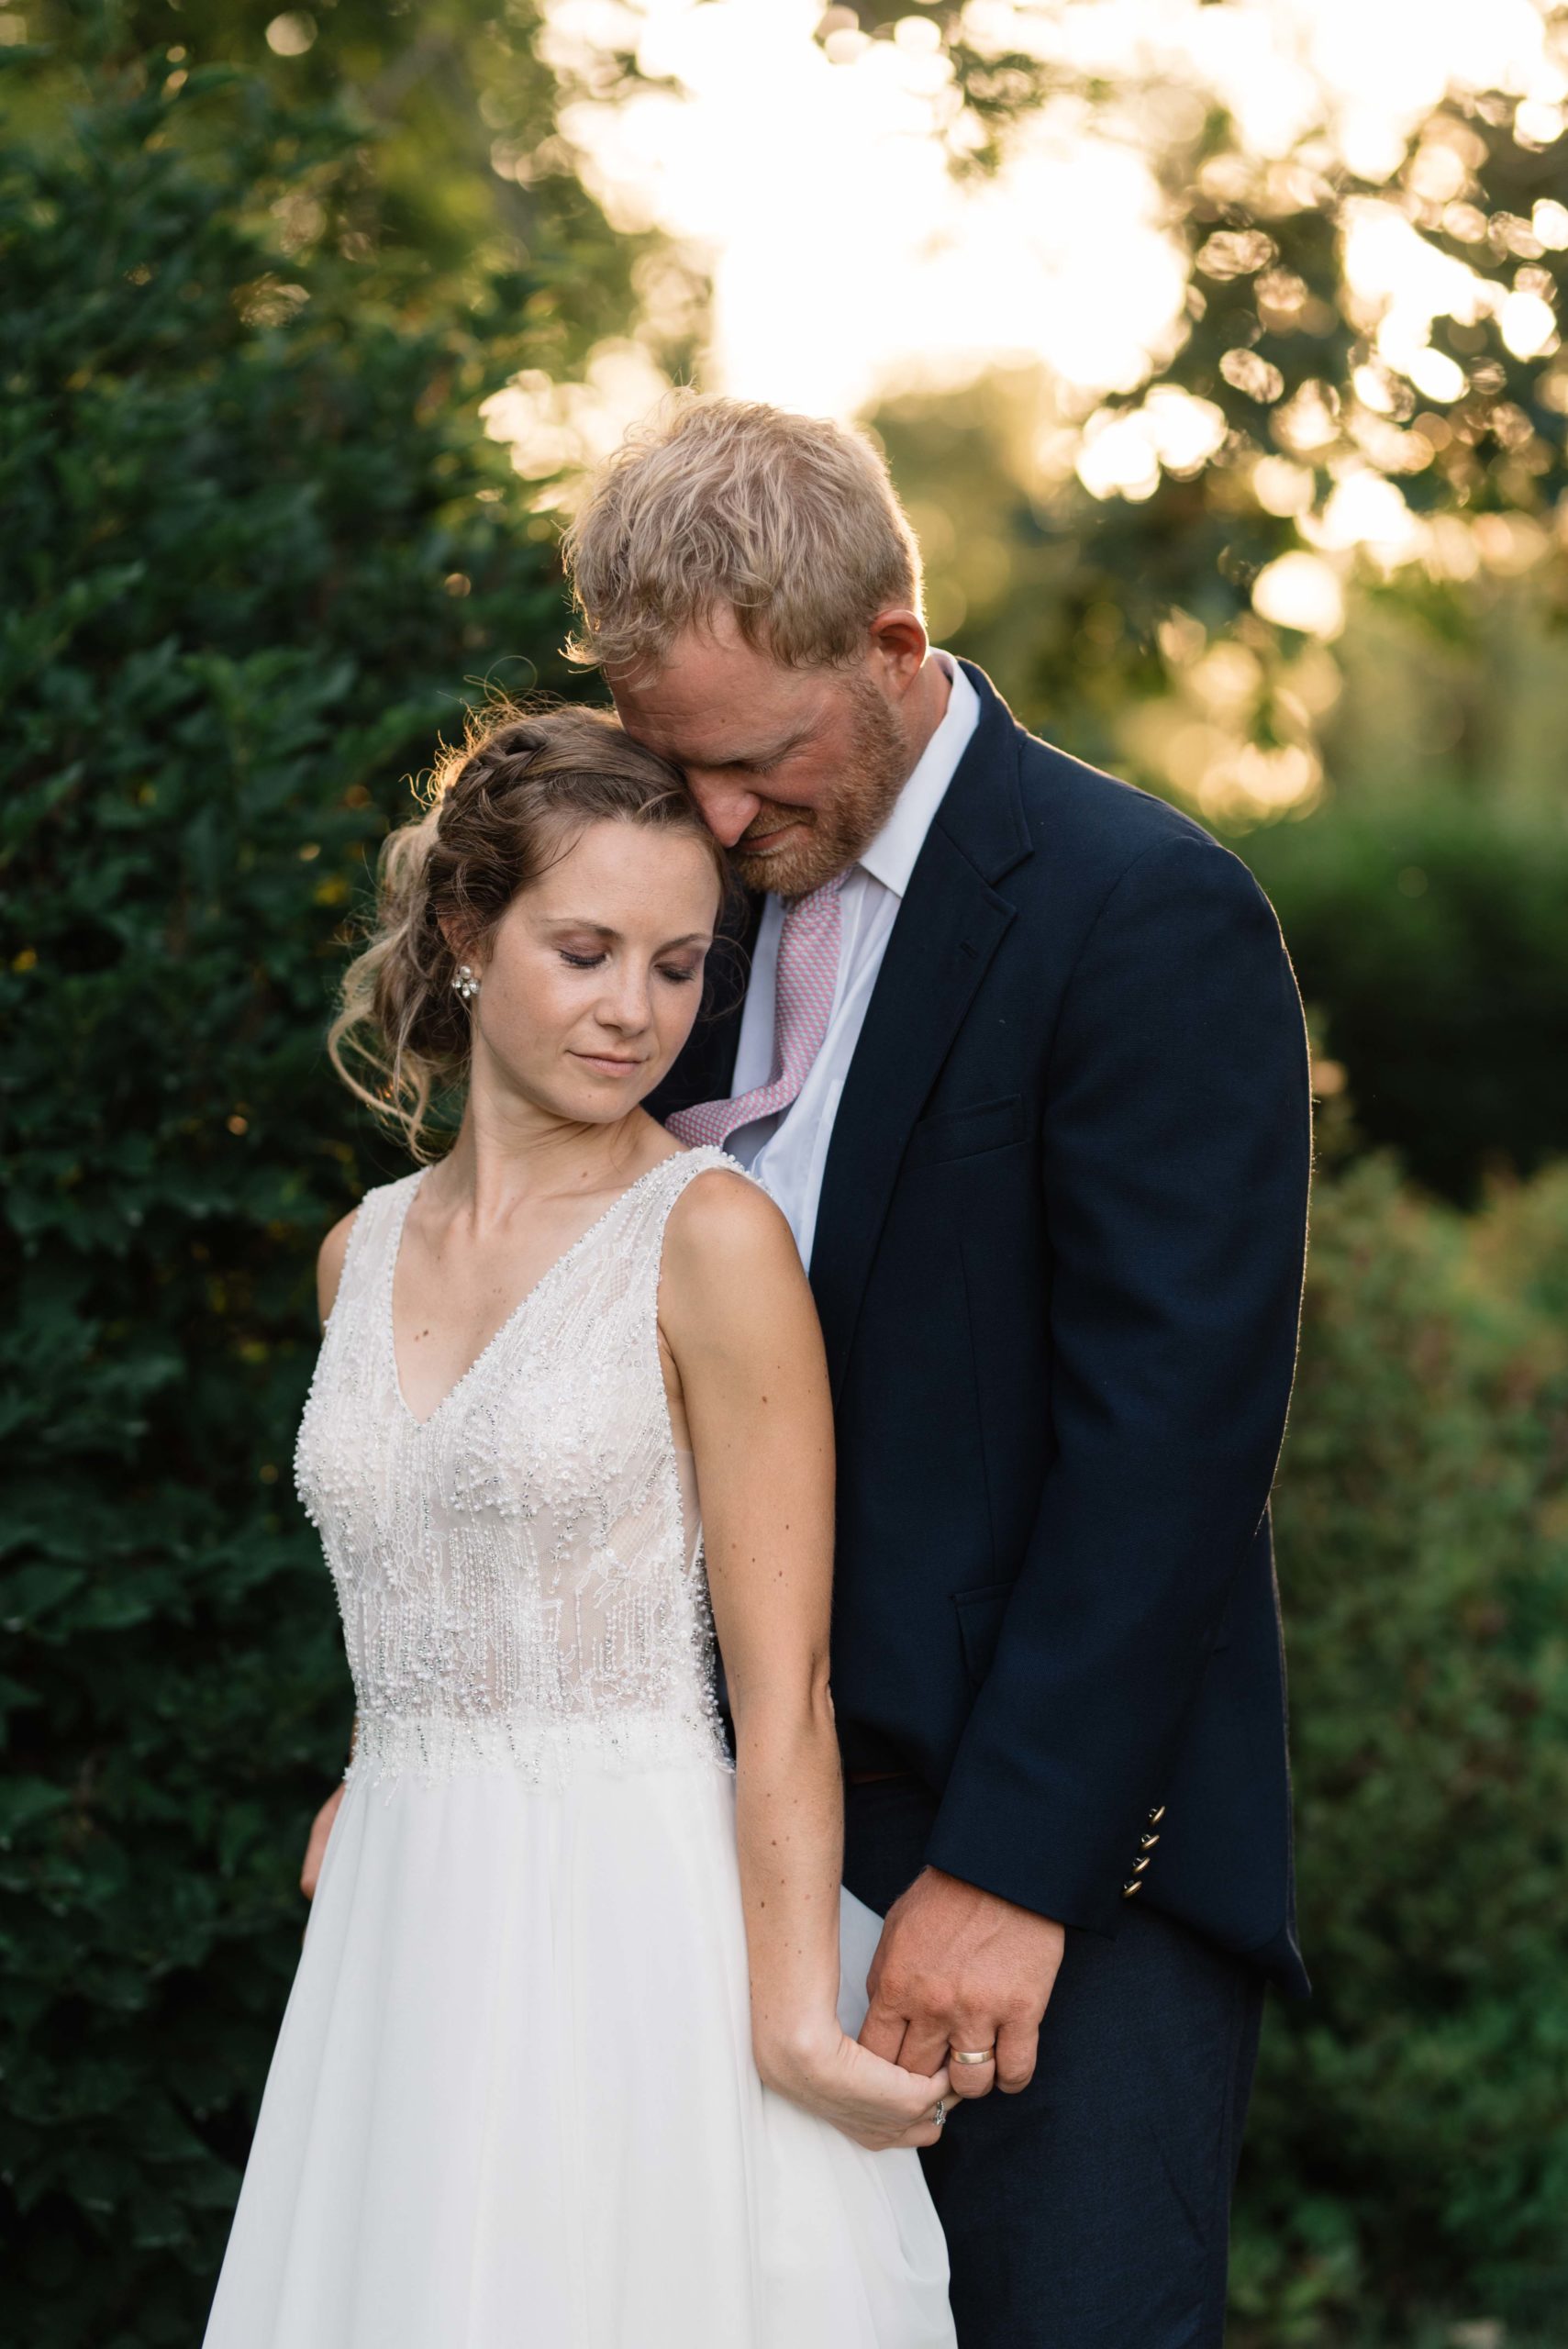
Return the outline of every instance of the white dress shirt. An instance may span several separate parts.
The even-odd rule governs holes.
[[[947,710],[901,792],[886,824],[846,875],[841,895],[841,929],[838,974],[826,1037],[798,1096],[790,1107],[736,1130],[725,1146],[762,1180],[792,1226],[803,1262],[809,1265],[825,1163],[837,1109],[895,918],[933,818],[980,719],[979,696],[957,662],[944,651],[933,652],[951,680]],[[743,1012],[730,1098],[767,1084],[773,1074],[776,964],[784,903],[772,893],[765,900]]]

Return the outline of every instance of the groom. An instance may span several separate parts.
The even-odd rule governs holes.
[[[1267,1508],[1295,1363],[1309,1164],[1308,1082],[1300,1006],[1273,914],[1241,863],[1173,807],[1093,771],[1021,730],[983,673],[927,645],[915,541],[881,462],[851,433],[762,406],[688,397],[629,440],[598,479],[567,547],[582,625],[576,657],[601,665],[628,732],[678,763],[749,888],[749,985],[723,990],[653,1106],[684,1139],[720,1141],[762,1175],[793,1224],[821,1312],[839,1420],[840,1482],[832,1677],[847,1777],[846,1881],[885,1918],[862,2039],[881,2054],[929,2073],[951,2051],[957,2106],[926,2170],[949,2240],[962,2349],[1201,2349],[1222,2339],[1229,2201],[1267,1979],[1306,1987],[1295,1931],[1282,1664]]]

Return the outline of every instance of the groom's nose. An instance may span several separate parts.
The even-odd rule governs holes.
[[[757,793],[720,775],[706,774],[687,768],[686,780],[709,829],[726,848],[733,848],[757,816],[762,802]]]

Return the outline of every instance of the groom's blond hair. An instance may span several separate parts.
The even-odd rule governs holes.
[[[661,666],[676,637],[729,609],[746,640],[789,667],[849,664],[863,654],[871,620],[889,607],[920,611],[921,576],[917,545],[880,453],[862,436],[833,422],[716,395],[677,394],[631,433],[600,472],[565,540],[564,557],[581,624],[566,648],[573,662],[629,674]]]

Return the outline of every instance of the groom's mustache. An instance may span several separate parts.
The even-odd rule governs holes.
[[[743,850],[749,842],[765,838],[795,823],[812,824],[816,820],[813,809],[781,803],[768,803],[762,805],[750,825],[735,844],[737,850]]]

